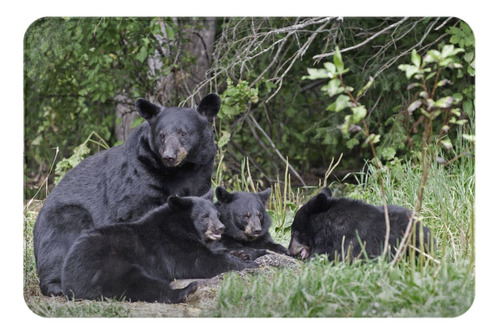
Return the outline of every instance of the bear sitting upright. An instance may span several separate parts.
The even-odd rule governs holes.
[[[45,295],[62,295],[60,278],[63,261],[75,239],[85,230],[109,224],[135,221],[147,212],[165,203],[169,196],[201,196],[210,189],[211,176],[216,149],[210,122],[219,111],[221,100],[216,94],[210,94],[202,99],[197,109],[183,108],[164,108],[138,98],[136,105],[138,112],[146,121],[134,130],[123,144],[98,153],[86,159],[69,171],[48,196],[37,218],[34,228],[34,252],[41,291]]]
[[[294,256],[300,255],[303,260],[314,254],[327,254],[330,261],[337,259],[343,260],[344,256],[350,255],[349,261],[364,253],[359,241],[363,243],[364,250],[369,258],[381,255],[384,247],[386,231],[386,224],[383,206],[374,206],[361,201],[348,198],[333,198],[331,192],[328,188],[324,188],[297,211],[291,229],[291,239],[288,250],[288,254]],[[407,228],[412,212],[405,208],[393,205],[388,205],[388,209],[390,225],[389,243],[390,251],[393,256]],[[429,229],[417,221],[414,225],[415,229],[414,238],[416,247],[424,246],[424,251],[429,252],[433,243]],[[420,237],[420,231],[424,233],[421,241]]]
[[[84,232],[72,246],[64,262],[62,273],[62,286],[65,295],[71,298],[83,299],[118,298],[124,297],[132,301],[175,303],[183,301],[188,295],[196,290],[196,283],[192,283],[183,289],[172,290],[168,284],[174,279],[197,278],[209,278],[226,271],[243,269],[257,266],[254,262],[246,261],[225,253],[214,253],[206,245],[220,238],[225,226],[218,220],[218,213],[212,202],[214,192],[210,191],[204,198],[196,197],[169,197],[166,204],[148,213],[135,223],[108,225]]]
[[[278,253],[285,254],[287,249],[283,246],[274,242],[269,233],[269,228],[271,224],[271,219],[265,208],[265,206],[270,196],[271,192],[270,188],[257,193],[241,192],[235,192],[231,193],[219,185],[216,189],[216,196],[218,200],[215,204],[220,214],[220,219],[225,227],[225,231],[221,239],[218,244],[230,251],[234,255],[253,260],[258,257],[266,254],[268,249]]]

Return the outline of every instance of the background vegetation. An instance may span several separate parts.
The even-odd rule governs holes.
[[[321,186],[330,185],[338,195],[352,196],[375,204],[394,203],[414,209],[435,234],[439,245],[435,258],[422,266],[402,261],[332,266],[320,257],[303,265],[293,275],[280,269],[269,276],[253,276],[243,279],[233,273],[226,276],[217,297],[217,307],[204,315],[236,316],[457,316],[472,304],[474,293],[474,135],[475,131],[474,84],[475,66],[474,37],[468,25],[456,18],[337,18],[333,17],[229,18],[44,18],[33,23],[25,34],[25,199],[29,201],[25,209],[25,299],[33,301],[32,307],[44,315],[125,316],[132,314],[125,302],[70,304],[44,300],[39,295],[31,246],[31,231],[36,215],[33,199],[43,200],[64,173],[94,152],[122,143],[132,128],[140,124],[133,107],[135,98],[144,97],[163,105],[193,106],[208,92],[216,92],[222,96],[223,106],[213,127],[219,149],[213,186],[223,184],[232,190],[273,187],[273,195],[268,209],[273,219],[273,237],[287,246],[293,213]]]

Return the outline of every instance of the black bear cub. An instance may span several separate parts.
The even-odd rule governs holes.
[[[385,241],[386,229],[386,224],[383,206],[374,206],[361,201],[348,198],[333,198],[331,192],[328,188],[324,188],[297,211],[291,229],[291,238],[288,253],[293,256],[299,255],[303,260],[314,254],[327,254],[330,261],[341,260],[348,256],[349,261],[359,256],[364,256],[363,248],[369,258],[373,258],[382,254]],[[407,228],[412,212],[405,208],[393,205],[388,205],[390,227],[389,246],[393,256]],[[414,241],[417,248],[423,245],[425,253],[429,251],[433,242],[429,229],[417,221],[415,227]],[[419,239],[422,231],[423,238]],[[362,249],[359,240],[361,240],[363,247]]]
[[[267,253],[267,249],[278,253],[285,254],[287,249],[283,246],[274,242],[269,233],[269,228],[271,224],[271,219],[265,208],[265,206],[271,194],[270,188],[257,193],[243,192],[235,192],[231,193],[219,185],[216,189],[217,201],[215,205],[220,214],[220,220],[225,225],[225,230],[220,241],[217,243],[235,255],[252,260]]]
[[[41,291],[44,295],[62,295],[61,282],[62,263],[71,246],[81,233],[85,230],[116,223],[128,223],[136,220],[151,210],[164,204],[169,196],[201,196],[210,189],[214,158],[216,151],[211,124],[219,110],[221,102],[217,94],[209,94],[203,98],[196,109],[171,107],[165,108],[141,99],[137,100],[136,105],[139,115],[147,121],[134,129],[123,145],[113,147],[87,158],[67,173],[46,199],[34,227],[34,252]]]
[[[173,303],[181,302],[198,288],[194,282],[182,289],[172,290],[168,284],[174,279],[195,278],[205,278],[212,277],[223,272],[258,266],[253,262],[245,261],[226,253],[217,253],[210,250],[208,244],[221,238],[224,228],[218,217],[218,213],[212,202],[214,192],[210,191],[203,197],[169,197],[166,204],[148,213],[136,223],[108,225],[88,231],[81,235],[71,248],[64,262],[62,274],[62,286],[64,294],[70,298],[82,299],[123,298],[134,301]]]

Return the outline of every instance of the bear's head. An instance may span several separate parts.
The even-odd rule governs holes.
[[[257,193],[241,192],[235,192],[231,193],[219,185],[216,189],[216,196],[218,201],[216,205],[220,214],[220,218],[226,229],[224,234],[237,240],[249,242],[267,234],[271,220],[265,208],[265,206],[271,194],[271,189],[269,188],[263,191]]]
[[[313,216],[330,208],[329,200],[333,197],[329,188],[323,188],[317,195],[313,197],[296,212],[291,228],[291,240],[288,249],[288,254],[292,256],[300,255],[303,260],[307,258],[311,255],[311,250],[314,245],[314,241],[313,237],[314,233],[312,229],[311,222]]]
[[[217,114],[220,108],[221,102],[220,97],[215,94],[209,94],[202,99],[197,109],[185,108],[164,108],[156,105],[144,99],[138,99],[135,104],[139,114],[149,123],[151,131],[150,132],[149,143],[151,148],[159,157],[166,167],[177,167],[188,161],[194,163],[206,163],[213,159],[215,152],[215,147],[210,123]]]
[[[189,196],[187,197],[182,197],[170,196],[167,201],[169,208],[175,212],[189,212],[189,221],[184,221],[186,229],[192,228],[201,242],[208,242],[220,239],[225,228],[219,219],[219,213],[213,203],[213,191],[210,189],[206,194],[200,197]]]

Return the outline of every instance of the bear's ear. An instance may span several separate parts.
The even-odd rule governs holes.
[[[211,93],[204,97],[201,101],[197,108],[198,112],[206,117],[208,121],[210,121],[216,116],[220,109],[221,105],[221,101],[220,97],[216,94]]]
[[[160,111],[162,109],[158,106],[144,99],[140,98],[136,100],[135,105],[140,116],[146,120],[148,121],[152,120]]]
[[[191,208],[193,203],[190,199],[181,197],[174,196],[170,196],[167,200],[168,205],[172,210],[176,211],[180,211],[187,210]]]
[[[222,186],[218,186],[216,189],[215,193],[218,200],[219,201],[223,203],[228,203],[232,201],[234,197],[234,195],[229,192],[224,188]]]
[[[321,189],[320,193],[324,194],[324,196],[325,194],[327,198],[331,198],[332,197],[332,193],[330,189],[326,187],[322,189]]]
[[[212,189],[209,189],[209,191],[200,197],[206,200],[210,200],[208,201],[213,202],[214,194],[214,193]]]
[[[262,203],[266,204],[270,197],[271,193],[271,188],[267,188],[266,190],[259,192],[257,194],[261,200],[262,202]]]
[[[319,213],[328,209],[328,198],[326,194],[322,192],[319,193],[319,194],[312,198],[308,204],[308,212],[311,214]]]

